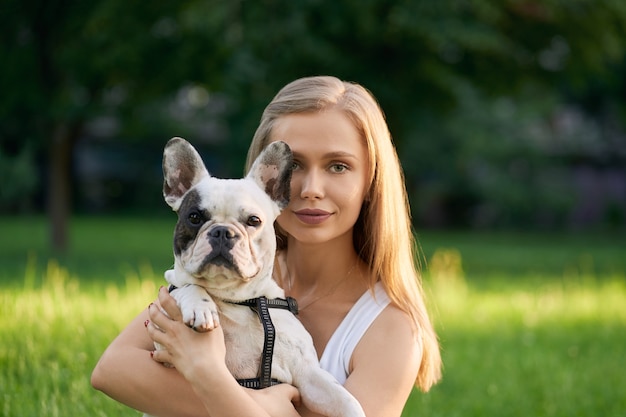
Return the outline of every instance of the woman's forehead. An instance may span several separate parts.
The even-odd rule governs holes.
[[[335,154],[335,156],[347,156],[351,154],[362,158],[366,153],[365,141],[350,119],[343,112],[336,110],[323,112],[290,114],[283,116],[276,120],[273,127],[270,142],[280,140],[286,142],[291,148],[294,154],[314,152],[318,154]]]

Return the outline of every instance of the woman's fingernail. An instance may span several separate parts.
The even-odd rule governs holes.
[[[147,327],[149,323],[149,320],[147,320],[144,322],[144,326]]]

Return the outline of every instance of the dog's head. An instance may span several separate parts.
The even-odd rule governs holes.
[[[185,139],[173,138],[167,144],[164,150],[163,163],[164,183],[163,192],[165,200],[179,216],[174,235],[174,251],[177,271],[183,271],[194,279],[194,283],[213,289],[232,289],[257,277],[270,275],[276,246],[273,222],[289,201],[292,160],[291,149],[283,142],[273,142],[259,155],[247,176],[242,179],[221,179],[210,176],[198,152]]]

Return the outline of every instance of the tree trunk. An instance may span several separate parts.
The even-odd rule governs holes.
[[[53,252],[64,253],[69,247],[69,220],[72,205],[71,174],[72,159],[74,146],[78,137],[79,126],[69,126],[62,123],[57,126],[52,135],[52,140],[48,152],[48,183],[47,204],[50,233],[50,241]]]

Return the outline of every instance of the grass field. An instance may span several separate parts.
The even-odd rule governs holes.
[[[445,367],[443,381],[427,394],[413,393],[403,416],[626,416],[626,246],[626,237],[619,235],[561,235],[470,233],[424,233],[419,236],[428,266],[424,281],[434,321],[440,336]],[[154,298],[159,285],[163,284],[162,271],[172,264],[170,244],[174,219],[75,219],[72,224],[72,250],[60,258],[46,250],[46,225],[40,218],[0,218],[0,415],[5,416],[133,416],[138,414],[90,388],[89,375],[100,354],[122,327]]]

